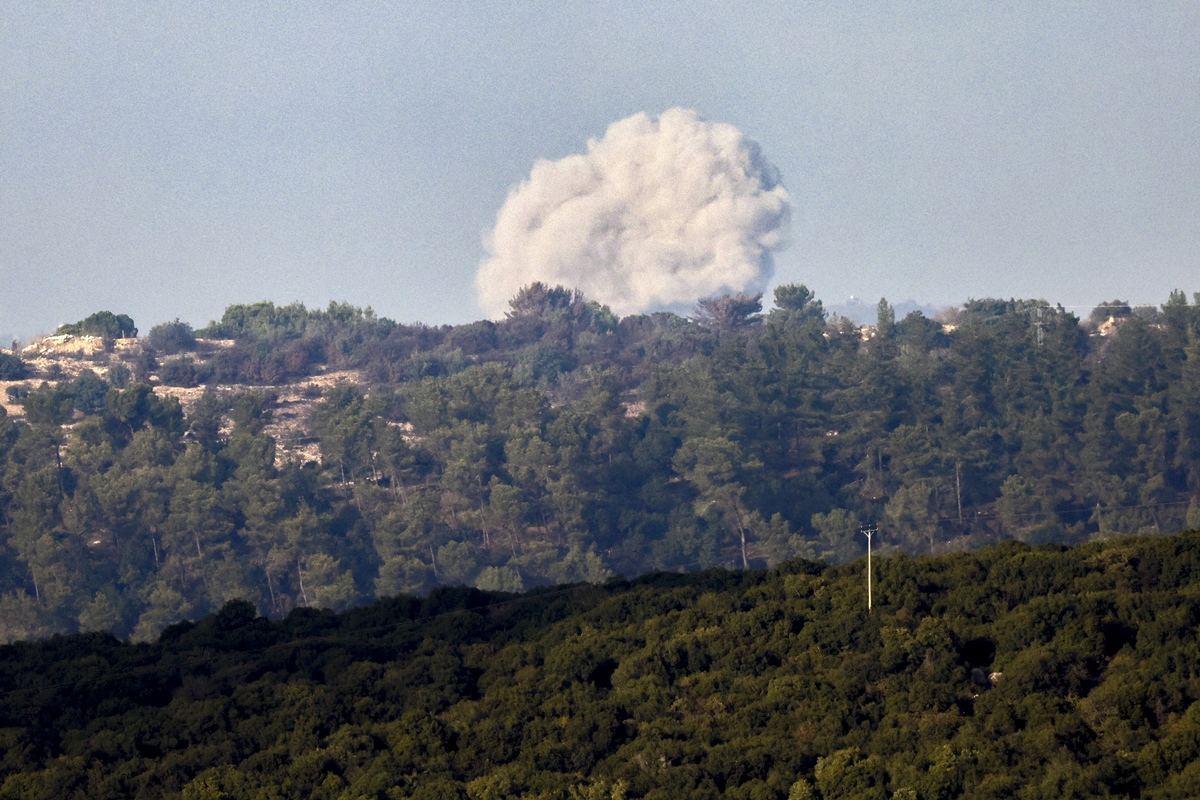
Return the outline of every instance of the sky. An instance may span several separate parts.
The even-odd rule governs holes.
[[[775,254],[773,283],[804,282],[829,304],[855,297],[948,306],[975,297],[1038,297],[1082,309],[1108,299],[1161,304],[1172,289],[1200,290],[1200,3],[1166,3],[472,2],[354,3],[27,2],[0,0],[0,341],[44,333],[101,309],[132,315],[142,329],[177,317],[201,327],[233,303],[349,301],[401,322],[460,323],[484,317],[474,284],[498,210],[538,162],[580,154],[613,123],[644,111],[653,118],[675,107],[735,128],[777,168],[791,204],[789,246]]]

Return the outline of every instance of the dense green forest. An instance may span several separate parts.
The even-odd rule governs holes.
[[[399,324],[342,303],[320,310],[266,303],[229,307],[221,319],[198,331],[179,321],[153,326],[128,362],[99,351],[92,368],[67,379],[37,374],[15,354],[0,361],[22,419],[0,417],[0,642],[77,631],[105,631],[147,642],[172,623],[205,615],[243,598],[274,619],[302,606],[342,610],[383,597],[459,584],[506,592],[648,572],[763,567],[799,557],[845,563],[864,552],[860,526],[875,525],[883,552],[944,553],[1012,539],[1032,544],[1200,528],[1200,301],[1176,291],[1159,308],[1107,303],[1086,320],[1041,301],[977,299],[933,321],[915,313],[898,321],[885,300],[869,329],[829,316],[805,286],[781,286],[767,314],[756,296],[704,300],[691,319],[669,313],[619,318],[574,292],[535,284],[518,294],[505,320],[437,327]],[[277,409],[277,388],[335,370],[353,370],[362,380],[312,389],[314,408],[298,438],[319,443],[319,460],[276,458],[283,445],[265,432]],[[132,318],[103,311],[63,330],[109,337],[131,335]],[[187,410],[153,386],[210,387]]]
[[[796,559],[769,570],[715,570],[538,589],[519,595],[440,587],[423,599],[403,595],[344,613],[297,607],[279,622],[262,618],[248,602],[234,601],[212,616],[170,626],[155,643],[131,644],[96,632],[0,647],[0,798],[189,798],[404,798],[616,800],[620,798],[744,798],[748,800],[1194,798],[1200,782],[1200,641],[1200,531],[1178,535],[1122,537],[1070,547],[1009,542],[977,551],[912,558],[901,553],[874,561],[874,608],[867,611],[863,559],[841,568]]]

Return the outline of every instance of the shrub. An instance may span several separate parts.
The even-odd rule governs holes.
[[[57,329],[56,334],[88,335],[114,339],[123,338],[135,338],[138,332],[133,319],[127,315],[123,314],[114,315],[111,311],[99,311],[78,322],[61,326]]]
[[[100,414],[104,412],[106,397],[111,385],[90,369],[85,369],[70,383],[70,390],[74,399],[76,408],[85,414]]]
[[[0,353],[0,380],[22,380],[29,374],[28,365],[18,356],[6,353]]]
[[[108,382],[113,388],[120,389],[126,388],[132,378],[132,374],[130,370],[126,365],[118,363],[109,368],[107,375]]]
[[[196,338],[192,328],[188,323],[177,320],[163,323],[152,327],[147,337],[148,344],[154,349],[166,355],[175,355],[179,353],[194,351],[196,344]]]
[[[159,380],[165,385],[187,388],[196,387],[199,383],[199,375],[194,360],[188,357],[182,357],[165,362],[158,371]]]
[[[150,377],[159,367],[159,363],[157,357],[157,353],[152,347],[144,346],[133,361],[133,375],[136,380],[140,382],[148,382]]]

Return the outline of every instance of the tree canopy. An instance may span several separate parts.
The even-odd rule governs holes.
[[[136,338],[138,334],[138,330],[132,318],[124,314],[114,314],[109,311],[98,311],[75,323],[60,325],[56,332],[58,334],[87,335],[113,339]]]
[[[245,601],[232,601],[195,622],[177,623],[146,644],[126,644],[96,632],[0,647],[0,798],[257,797],[348,798],[746,798],[757,800],[864,798],[1182,798],[1194,795],[1200,758],[1200,679],[1196,665],[1200,532],[1171,536],[1123,537],[1071,547],[1007,543],[971,553],[875,559],[874,608],[866,608],[863,559],[839,568],[797,559],[769,570],[663,573],[514,594],[444,587],[423,598],[401,596],[340,614],[301,607],[272,622]],[[110,602],[100,594],[88,606],[97,621],[112,613]]]
[[[0,417],[0,640],[95,630],[147,642],[170,624],[220,610],[229,599],[243,598],[274,619],[302,606],[344,609],[400,593],[423,595],[445,584],[515,590],[647,572],[769,567],[799,556],[842,564],[864,553],[860,525],[877,526],[880,551],[937,554],[1007,541],[1072,544],[1127,534],[1162,534],[1200,525],[1200,305],[1176,291],[1159,309],[1140,309],[1100,329],[1040,300],[975,299],[935,320],[880,304],[879,325],[862,328],[828,315],[806,287],[785,284],[758,324],[759,297],[728,300],[744,323],[713,326],[667,312],[622,318],[562,287],[529,286],[504,320],[438,327],[399,324],[341,303],[314,312],[299,304],[235,306],[197,336],[196,351],[160,361],[151,347],[123,362],[108,353],[69,377],[37,372],[7,388],[25,415]],[[271,420],[297,412],[278,398],[284,383],[309,380],[312,411],[281,441]],[[191,387],[186,408],[162,391],[165,382]]]

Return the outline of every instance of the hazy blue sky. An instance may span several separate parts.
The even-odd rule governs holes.
[[[484,253],[481,239],[512,186],[527,177],[535,160],[580,152],[614,120],[681,106],[737,127],[779,168],[793,203],[791,246],[777,257],[776,281],[808,283],[828,303],[856,296],[944,304],[982,296],[1041,297],[1073,306],[1114,298],[1161,303],[1171,289],[1200,290],[1200,3],[584,3],[23,2],[0,0],[0,335],[29,336],[102,308],[132,314],[143,328],[176,316],[201,326],[233,302],[346,300],[402,321],[459,322],[481,317],[472,281]]]

